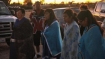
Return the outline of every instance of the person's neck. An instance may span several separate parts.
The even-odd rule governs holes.
[[[66,24],[70,25],[73,21],[70,21]]]
[[[17,18],[20,20],[21,20],[25,17],[19,17],[21,18]]]

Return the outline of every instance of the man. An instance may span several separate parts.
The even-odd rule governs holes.
[[[80,6],[80,10],[83,11],[88,10],[88,6],[84,4]]]
[[[40,52],[40,42],[41,36],[41,32],[43,29],[43,22],[42,18],[44,15],[44,10],[41,9],[41,4],[38,0],[37,2],[35,2],[34,8],[35,8],[31,14],[30,15],[30,19],[32,22],[34,26],[33,25],[34,33],[33,34],[34,38],[33,36],[34,40],[34,44],[36,47],[36,49],[37,53],[36,51],[37,55],[37,58],[41,57]]]
[[[11,40],[10,51],[10,59],[33,59],[33,58],[35,54],[33,43],[32,37],[33,39],[32,35],[33,37],[33,29],[28,19],[24,17],[25,15],[25,10],[24,9],[20,9],[16,12],[18,13],[16,14],[18,19],[16,19],[16,23],[15,21],[12,34]]]

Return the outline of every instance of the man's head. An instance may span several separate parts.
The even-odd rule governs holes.
[[[24,17],[25,15],[25,10],[21,8],[19,9],[18,9],[17,13],[17,17],[20,19]]]
[[[80,6],[80,10],[83,11],[88,10],[88,6],[84,4]]]
[[[34,6],[35,6],[36,11],[37,10],[40,10],[41,8],[41,3],[38,1],[36,1]]]

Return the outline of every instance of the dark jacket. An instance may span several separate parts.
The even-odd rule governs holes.
[[[23,19],[19,21],[18,18],[16,21],[14,25],[12,36],[12,38],[16,40],[15,44],[16,48],[16,52],[17,56],[16,55],[17,59],[20,59],[24,57],[24,58],[31,59],[34,57],[35,53],[34,48],[32,34],[33,36],[33,29],[29,21],[29,20],[24,17]]]

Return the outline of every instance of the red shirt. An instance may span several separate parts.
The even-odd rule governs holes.
[[[34,26],[33,29],[34,29],[34,33],[36,33],[38,31],[42,31],[43,29],[43,21],[42,17],[44,16],[44,10],[41,9],[40,11],[33,10],[35,11],[34,17],[33,18],[33,13],[30,14],[30,19],[35,21],[33,21]]]

